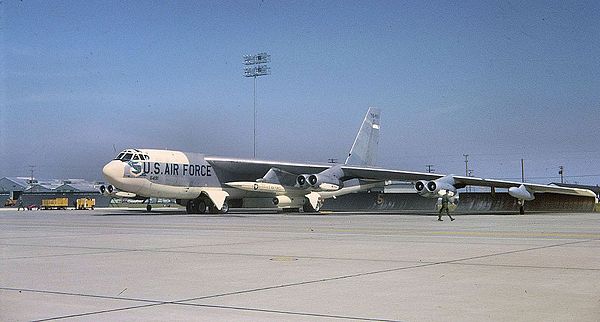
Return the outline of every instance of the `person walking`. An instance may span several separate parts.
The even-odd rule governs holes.
[[[24,212],[25,210],[24,204],[22,200],[19,200],[18,208],[17,211],[20,211],[22,208]]]
[[[441,197],[442,199],[442,205],[439,212],[438,217],[438,221],[443,221],[442,218],[442,213],[445,211],[450,220],[453,221],[456,219],[452,217],[449,212],[449,201],[450,197],[448,192],[447,192]]]

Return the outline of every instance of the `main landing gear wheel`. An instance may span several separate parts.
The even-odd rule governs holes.
[[[146,211],[149,212],[151,212],[152,208],[152,207],[149,203],[146,207]]]
[[[186,212],[189,214],[202,214],[206,212],[206,202],[200,199],[196,199],[194,200],[190,200],[186,205]]]
[[[204,214],[206,211],[206,205],[205,201],[201,200],[199,200],[195,202],[195,213],[200,214]]]

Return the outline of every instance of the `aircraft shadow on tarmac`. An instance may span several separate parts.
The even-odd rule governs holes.
[[[247,209],[230,211],[228,214],[187,214],[183,209],[179,211],[171,209],[162,211],[160,210],[153,210],[149,213],[143,209],[123,209],[118,212],[112,213],[108,213],[94,214],[94,216],[180,216],[210,218],[246,218],[250,215],[258,215],[277,214],[277,212],[261,211],[255,211]],[[397,215],[420,216],[437,216],[438,212],[412,210],[408,211],[391,211],[350,211],[346,212],[324,211],[320,213],[310,212],[312,213],[295,213],[291,212],[287,213],[279,213],[283,215],[298,216],[344,216],[367,215]],[[518,212],[508,212],[458,212],[452,213],[453,216],[486,215],[518,215]],[[530,213],[540,214],[545,213],[550,213],[552,212],[530,211]]]
[[[185,210],[178,211],[170,210],[167,211],[153,210],[151,212],[141,209],[124,209],[126,210],[121,210],[117,213],[107,213],[93,214],[93,216],[176,216],[199,217],[238,217],[242,218],[247,216],[235,214],[197,214],[193,215],[187,214]]]

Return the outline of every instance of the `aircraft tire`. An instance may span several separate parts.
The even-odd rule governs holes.
[[[224,202],[222,207],[221,210],[218,211],[218,213],[222,214],[226,214],[229,210],[229,206],[227,202]]]
[[[313,206],[308,203],[307,203],[303,205],[303,208],[302,208],[305,213],[316,213],[320,211],[320,206],[316,206],[318,207],[316,209],[312,207]]]
[[[204,214],[206,211],[206,204],[204,200],[198,200],[195,204],[195,213],[200,214]]]
[[[520,215],[524,215],[525,214],[524,207],[522,204],[519,209],[519,211]]]
[[[193,214],[194,212],[194,204],[193,200],[189,200],[186,204],[186,213],[189,214]]]
[[[146,211],[149,212],[151,212],[152,208],[152,207],[149,203],[146,207]]]

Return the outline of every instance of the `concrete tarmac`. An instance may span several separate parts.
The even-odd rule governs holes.
[[[224,215],[188,215],[180,211],[161,210],[148,214],[140,210],[97,209],[93,211],[28,211],[0,210],[0,321],[72,319],[96,321],[100,320],[301,321],[337,320],[422,321],[600,321],[600,214],[458,215],[456,221],[411,213],[393,214],[371,214],[341,213],[320,215],[239,213]]]

